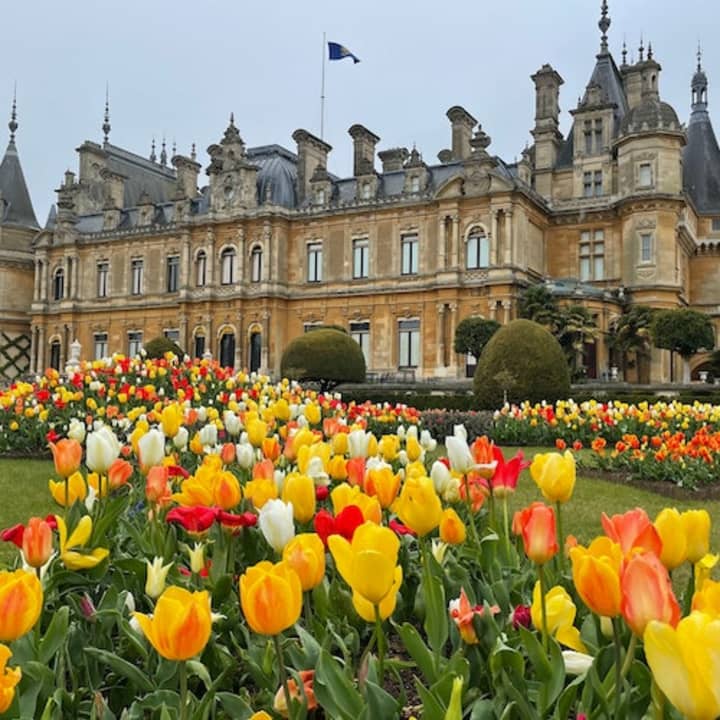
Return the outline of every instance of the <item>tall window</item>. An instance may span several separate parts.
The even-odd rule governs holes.
[[[583,196],[586,197],[601,196],[603,193],[603,177],[602,170],[597,170],[595,171],[587,171],[583,173]]]
[[[593,150],[593,140],[592,125],[592,121],[586,120],[584,123],[584,130],[585,152],[587,154],[592,154]]]
[[[419,247],[418,236],[415,234],[402,235],[401,242],[401,273],[404,275],[412,275],[418,273],[418,249]]]
[[[652,165],[649,163],[643,163],[639,165],[638,174],[638,183],[639,187],[651,187],[653,183],[652,180]]]
[[[50,346],[50,367],[56,370],[60,371],[61,359],[61,344],[59,340],[54,340]]]
[[[603,120],[599,118],[595,120],[594,126],[595,146],[595,152],[600,153],[603,149]]]
[[[711,225],[712,232],[715,233],[720,232],[720,218],[712,218]]]
[[[650,233],[644,233],[640,235],[640,263],[651,263],[653,259],[653,235]]]
[[[205,336],[201,334],[197,334],[194,339],[194,358],[202,358],[205,351]]]
[[[349,328],[352,339],[356,341],[360,347],[365,358],[366,365],[368,365],[370,358],[370,347],[369,343],[370,339],[370,325],[369,321],[358,321],[356,322],[350,322]]]
[[[420,178],[417,176],[412,176],[410,179],[410,193],[416,193],[420,192]]]
[[[179,256],[169,256],[167,259],[167,292],[172,293],[177,292],[179,288],[179,266],[180,260]]]
[[[251,256],[251,282],[256,283],[261,282],[262,276],[262,249],[260,246],[256,246],[252,249]]]
[[[203,287],[206,285],[207,265],[207,256],[204,250],[198,252],[196,259],[196,287]]]
[[[235,350],[235,335],[231,332],[225,332],[220,339],[220,365],[223,367],[234,367]]]
[[[143,292],[143,259],[135,259],[131,261],[131,293],[134,295],[141,295]]]
[[[94,355],[95,359],[102,359],[108,356],[108,332],[94,333]]]
[[[489,267],[490,261],[489,255],[490,255],[489,239],[483,230],[479,228],[473,228],[468,237],[466,247],[466,265],[467,269],[473,269]]]
[[[318,242],[314,242],[307,245],[307,278],[308,282],[322,282],[322,260],[323,252],[322,243]]]
[[[353,279],[368,278],[369,264],[369,247],[367,238],[362,238],[353,240]]]
[[[104,298],[108,296],[109,292],[108,282],[109,280],[109,263],[106,261],[102,261],[97,263],[97,297]]]
[[[307,322],[303,323],[303,332],[306,333],[310,332],[322,326],[322,321],[313,321],[311,322]]]
[[[180,333],[179,329],[164,329],[164,336],[169,340],[175,343],[175,344],[179,344],[180,338]]]
[[[603,229],[594,231],[584,231],[581,233],[579,249],[580,281],[586,281],[600,280],[604,279],[604,258],[605,250]]]
[[[603,196],[603,174],[601,170],[596,170],[593,174],[593,178],[594,196]]]
[[[64,271],[62,268],[58,268],[55,272],[53,278],[53,298],[55,301],[59,301],[63,299],[64,293]]]
[[[128,333],[128,353],[129,357],[134,357],[139,354],[142,348],[142,343],[143,335],[142,331],[132,331]]]
[[[419,319],[399,320],[399,349],[398,366],[401,368],[413,368],[417,367],[419,363],[420,341],[420,323]]]
[[[232,248],[225,248],[221,254],[221,284],[226,285],[233,284],[235,281],[235,250]]]

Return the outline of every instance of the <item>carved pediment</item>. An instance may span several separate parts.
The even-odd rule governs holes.
[[[441,185],[436,191],[434,195],[435,199],[442,199],[455,198],[461,196],[463,193],[463,180],[461,176],[458,175],[451,178]]]

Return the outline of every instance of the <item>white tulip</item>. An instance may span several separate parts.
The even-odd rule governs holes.
[[[579,652],[568,650],[562,651],[563,660],[565,664],[566,673],[570,675],[577,676],[584,674],[592,666],[593,660],[592,656]]]
[[[116,436],[108,426],[104,425],[94,432],[88,434],[86,444],[86,465],[92,471],[101,474],[106,474],[109,467],[119,455],[120,451],[120,444]]]
[[[239,435],[242,429],[242,424],[238,416],[233,411],[226,411],[223,415],[223,420],[226,430],[230,436],[235,437]]]
[[[311,458],[306,469],[306,475],[312,478],[316,486],[326,486],[330,483],[329,475],[325,471],[322,459],[316,456]]]
[[[204,446],[213,446],[217,444],[218,436],[217,428],[214,423],[209,423],[202,427],[199,433],[199,437],[200,443]]]
[[[198,574],[205,568],[205,547],[203,543],[195,543],[193,548],[186,547],[190,560],[191,570],[193,573]]]
[[[146,594],[152,599],[156,599],[161,595],[165,588],[167,575],[173,563],[163,565],[163,557],[154,557],[153,562],[146,560],[147,568],[145,590]]]
[[[281,554],[285,546],[296,534],[293,521],[293,508],[292,503],[285,503],[279,499],[272,499],[267,501],[259,511],[258,525],[266,540],[278,554]]]
[[[70,422],[67,436],[72,439],[73,439],[82,444],[86,435],[86,430],[85,423],[73,418]]]
[[[165,436],[161,429],[153,428],[141,437],[138,441],[138,451],[140,463],[144,468],[150,468],[156,466],[162,465],[165,455]]]
[[[181,426],[176,434],[173,438],[173,444],[175,448],[182,451],[186,449],[188,443],[189,437],[189,433],[187,429],[183,426]]]
[[[309,427],[309,423],[307,419],[304,415],[299,415],[297,418],[297,424],[299,429],[303,428],[307,428]]]
[[[439,540],[440,539],[433,538],[432,540],[431,549],[433,556],[438,564],[442,565],[443,563],[448,546],[448,544]]]
[[[92,486],[88,485],[86,498],[84,499],[84,504],[88,512],[92,514],[93,508],[97,498],[97,494]]]
[[[453,436],[462,438],[467,443],[467,431],[464,425],[460,424],[461,425],[453,425]]]
[[[407,453],[405,450],[401,450],[398,454],[398,460],[400,464],[404,467],[408,464],[408,458]]]
[[[465,474],[476,467],[476,464],[467,443],[466,439],[454,434],[453,436],[446,437],[445,444],[452,469],[461,474]]]
[[[459,490],[460,484],[458,478],[452,476],[451,472],[444,463],[437,461],[432,466],[430,475],[437,493],[445,502],[449,503],[456,502],[459,498]]]
[[[403,425],[399,425],[396,432],[397,437],[401,440],[401,441],[405,439],[406,435],[406,430],[404,426]]]
[[[247,470],[251,469],[254,463],[254,451],[253,446],[246,442],[236,445],[236,460],[240,467]]]
[[[275,469],[273,473],[273,480],[276,486],[278,493],[281,494],[284,485],[286,474],[284,470],[279,469]]]
[[[198,420],[203,423],[206,421],[207,417],[207,409],[203,406],[202,406],[197,409]]]
[[[433,438],[428,430],[422,430],[420,436],[420,443],[423,448],[427,451],[431,452],[435,450],[437,446],[437,441]]]
[[[348,435],[348,447],[350,458],[361,457],[367,457],[369,441],[371,433],[367,433],[363,430],[360,429],[351,431]]]

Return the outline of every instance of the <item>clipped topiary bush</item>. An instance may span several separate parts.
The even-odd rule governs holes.
[[[504,399],[517,403],[527,400],[534,403],[544,400],[552,402],[570,395],[570,377],[566,358],[558,341],[541,325],[529,320],[515,320],[496,332],[483,350],[474,375],[474,390],[480,409],[496,409],[502,406]]]
[[[281,362],[281,376],[296,380],[307,380],[319,382],[322,390],[326,390],[342,382],[361,382],[365,381],[366,369],[364,356],[360,347],[346,332],[328,328],[323,328],[306,333],[294,339],[284,351]]]
[[[162,358],[168,352],[173,352],[178,358],[182,358],[184,354],[183,350],[173,341],[164,336],[159,336],[152,339],[143,345],[147,357],[154,359]]]

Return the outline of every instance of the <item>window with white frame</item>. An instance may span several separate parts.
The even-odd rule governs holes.
[[[232,248],[225,248],[221,254],[221,284],[228,285],[235,283],[235,250]]]
[[[354,321],[349,323],[350,336],[357,342],[362,351],[367,365],[369,364],[370,356],[370,325],[369,321]]]
[[[420,192],[420,180],[419,176],[415,175],[410,178],[410,193],[416,193]]]
[[[369,244],[367,238],[359,238],[353,240],[353,279],[367,278],[369,273]]]
[[[602,170],[597,170],[593,171],[587,171],[583,173],[583,197],[591,197],[603,195],[603,175]]]
[[[251,252],[251,282],[256,283],[261,282],[262,276],[262,264],[263,260],[262,255],[262,248],[256,245]]]
[[[142,259],[133,259],[131,262],[131,295],[141,295],[143,292],[143,284],[144,264]]]
[[[139,354],[142,349],[142,345],[143,335],[142,331],[130,331],[128,334],[128,353],[129,357],[134,357]]]
[[[417,234],[406,234],[401,237],[401,274],[406,275],[413,275],[418,273],[418,265],[419,243]]]
[[[97,263],[97,297],[104,298],[108,296],[109,292],[109,263],[106,261],[101,261]]]
[[[371,187],[369,181],[362,182],[361,191],[361,199],[365,200],[369,200],[371,197]]]
[[[401,368],[414,368],[419,365],[420,349],[420,323],[419,319],[399,320],[399,341],[398,366]]]
[[[649,163],[641,163],[638,168],[638,187],[650,187],[653,185],[652,172],[652,165]]]
[[[604,271],[605,247],[603,230],[596,230],[594,231],[584,231],[581,233],[579,246],[579,260],[580,280],[584,282],[591,281],[603,280],[605,275]]]
[[[179,329],[165,329],[163,335],[169,340],[179,345],[180,337],[180,333]]]
[[[94,355],[95,359],[102,359],[108,357],[108,332],[98,332],[93,335],[94,341]]]
[[[322,268],[323,247],[321,242],[315,242],[307,244],[307,278],[308,282],[321,282],[323,277]]]
[[[179,271],[180,257],[177,255],[167,257],[167,280],[166,285],[168,293],[173,293],[178,291],[179,287]]]
[[[326,192],[324,188],[318,188],[315,192],[315,203],[320,205],[325,204],[326,198]]]
[[[207,280],[207,256],[204,250],[200,250],[196,256],[195,271],[196,278],[195,279],[197,287],[205,287]]]
[[[64,271],[62,268],[58,268],[55,272],[53,278],[53,298],[55,301],[59,301],[63,299],[64,295],[64,278],[65,280]]]
[[[713,233],[715,233],[720,232],[720,218],[712,218],[711,227]]]
[[[473,228],[468,236],[466,246],[466,269],[472,269],[485,268],[489,267],[490,261],[490,250],[489,239],[484,231],[480,228]]]
[[[653,233],[640,233],[640,263],[653,263]]]
[[[306,333],[310,332],[322,326],[322,323],[319,321],[311,321],[303,323],[303,332]]]

